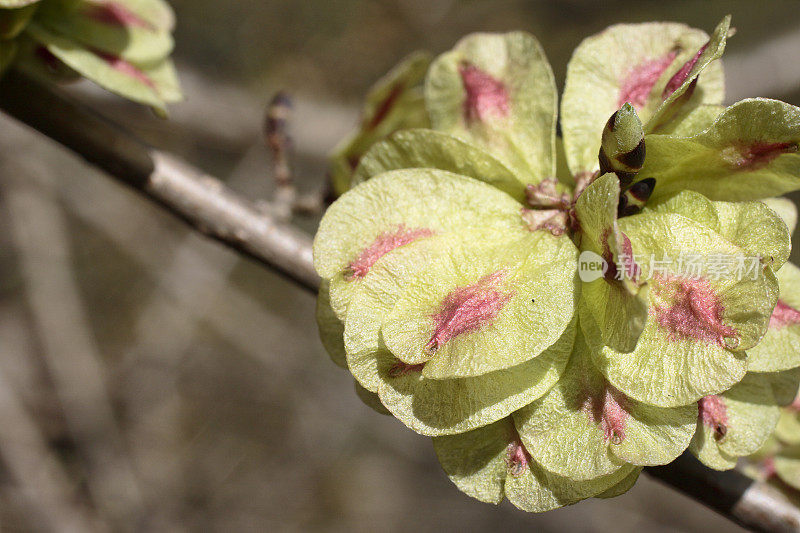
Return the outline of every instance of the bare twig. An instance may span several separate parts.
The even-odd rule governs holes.
[[[318,287],[319,279],[312,266],[309,236],[292,227],[280,223],[253,203],[235,194],[218,180],[203,173],[170,155],[155,150],[100,116],[19,73],[9,71],[0,82],[0,105],[4,111],[69,148],[121,181],[142,192],[199,231],[275,269],[304,286]]]
[[[273,176],[279,186],[284,186],[292,184],[292,175],[289,161],[291,148],[291,140],[288,133],[288,123],[290,119],[292,110],[292,103],[287,93],[279,92],[271,99],[267,110],[264,129],[265,140],[273,159]]]
[[[308,290],[317,291],[319,279],[313,269],[309,236],[283,224],[226,188],[223,184],[170,156],[147,147],[127,133],[77,105],[16,73],[0,80],[0,108],[66,146],[118,179],[134,187],[201,232],[281,272]],[[800,531],[800,511],[764,483],[752,481],[735,471],[719,473],[705,468],[690,456],[685,455],[669,465],[648,469],[651,475],[746,527],[761,531]]]
[[[312,214],[321,212],[324,204],[324,194],[322,188],[308,195],[298,196],[296,186],[294,181],[290,162],[293,145],[289,132],[289,125],[292,114],[292,102],[288,94],[281,91],[272,98],[268,106],[264,127],[264,133],[266,144],[270,151],[272,158],[272,171],[276,186],[274,196],[269,205],[275,216],[285,221],[290,219],[293,213]]]
[[[277,185],[272,203],[276,216],[283,220],[290,220],[297,197],[296,188],[294,184],[290,165],[291,141],[288,131],[288,125],[292,110],[292,104],[288,94],[279,91],[269,103],[264,124],[264,133],[266,144],[270,151],[272,158],[273,179]]]
[[[744,527],[755,531],[776,532],[793,532],[800,531],[800,510],[775,488],[763,482],[756,482],[735,470],[725,471],[717,471],[707,468],[687,451],[668,465],[645,468],[649,475],[689,496]]]

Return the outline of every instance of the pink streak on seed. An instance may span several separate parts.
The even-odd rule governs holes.
[[[780,155],[787,153],[796,152],[798,148],[797,144],[788,142],[775,143],[761,142],[755,142],[750,144],[740,143],[734,147],[738,150],[740,157],[734,164],[738,169],[747,170],[756,170],[766,166]]]
[[[786,407],[789,409],[798,412],[800,412],[800,395],[799,395],[795,397],[796,398],[792,401],[793,402]]]
[[[408,374],[413,373],[421,372],[424,366],[424,363],[411,365],[401,361],[399,361],[391,367],[388,372],[389,377],[396,378],[408,375]]]
[[[624,264],[626,277],[634,281],[638,281],[641,273],[641,268],[634,260],[634,256],[631,242],[627,235],[620,231],[619,233],[622,239],[621,248],[621,254],[625,259]]]
[[[604,440],[613,444],[620,444],[626,437],[626,422],[629,414],[625,406],[625,397],[618,391],[608,384],[600,395],[589,395],[583,402],[582,409],[589,417],[592,422],[599,424],[604,436]]]
[[[125,6],[115,2],[108,2],[91,6],[87,8],[85,12],[88,17],[100,23],[116,26],[127,27],[138,27],[152,29],[152,25],[131,11]]]
[[[530,462],[530,457],[528,452],[518,438],[509,443],[507,447],[507,452],[506,463],[510,473],[514,477],[518,477],[523,474]]]
[[[360,157],[351,155],[347,157],[347,162],[351,170],[355,170],[357,168],[360,161]]]
[[[610,248],[609,240],[612,229],[611,227],[607,227],[602,233],[600,239],[603,246],[603,250],[602,257],[608,266],[605,276],[606,281],[610,281],[616,279],[618,272],[617,265]]]
[[[457,288],[448,294],[442,303],[439,311],[432,317],[434,324],[434,333],[431,339],[425,346],[425,351],[431,354],[450,340],[461,334],[477,330],[493,320],[513,296],[513,292],[501,292],[496,286],[502,282],[506,275],[504,269],[485,276],[472,285]]]
[[[790,306],[783,301],[779,299],[770,318],[769,327],[774,329],[778,329],[788,325],[800,323],[800,311]]]
[[[487,73],[472,65],[464,63],[458,66],[466,96],[463,106],[465,119],[468,124],[477,121],[483,121],[493,116],[506,117],[510,113],[508,92],[504,84]]]
[[[621,82],[621,87],[617,105],[619,108],[628,101],[637,108],[643,107],[647,103],[647,98],[658,79],[674,60],[677,55],[677,51],[672,51],[660,58],[646,61],[634,67]]]
[[[403,92],[404,88],[403,84],[396,84],[391,90],[388,96],[381,102],[372,118],[367,126],[367,130],[372,130],[380,124],[386,117],[394,106],[400,96]]]
[[[714,430],[718,439],[724,437],[727,432],[728,419],[727,416],[727,409],[724,403],[720,397],[715,395],[702,397],[698,402],[699,413],[698,415],[701,422],[706,426]]]
[[[795,412],[800,412],[800,394],[798,394],[794,399],[787,407],[790,410],[797,411]]]
[[[708,43],[705,43],[698,51],[693,58],[686,62],[670,79],[667,83],[662,94],[662,99],[666,99],[673,93],[683,84],[698,61],[703,52],[707,49]]]
[[[725,338],[736,336],[736,330],[722,322],[724,307],[708,281],[704,279],[675,278],[656,276],[661,285],[657,290],[662,294],[666,293],[672,300],[672,304],[663,306],[656,304],[654,310],[660,327],[666,329],[672,340],[691,339],[704,342],[725,345]]]
[[[356,259],[349,264],[345,278],[347,281],[358,278],[362,278],[367,275],[373,265],[382,257],[388,253],[401,246],[408,244],[421,238],[428,237],[434,234],[432,230],[425,228],[408,229],[404,225],[400,225],[395,231],[382,233],[376,238],[374,242],[364,249]]]
[[[624,278],[634,281],[638,280],[641,274],[641,267],[634,260],[634,256],[630,239],[622,231],[618,232],[622,239],[621,248],[619,257],[614,258],[610,248],[609,240],[611,236],[612,228],[608,227],[602,233],[600,239],[603,246],[603,252],[602,256],[608,266],[608,268],[604,277],[608,281],[616,280],[618,273],[618,266],[624,267]]]
[[[115,55],[97,50],[93,50],[94,55],[95,54],[105,61],[115,70],[121,73],[129,76],[143,83],[149,87],[155,90],[155,85],[151,79],[142,71],[134,65]]]
[[[774,457],[766,457],[763,461],[761,467],[762,473],[764,478],[768,479],[776,475],[776,471],[774,461]]]

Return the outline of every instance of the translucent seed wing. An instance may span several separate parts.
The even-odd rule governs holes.
[[[516,367],[471,378],[432,380],[421,375],[421,368],[405,365],[385,350],[380,335],[380,324],[404,293],[406,284],[418,274],[427,272],[432,261],[455,247],[486,241],[491,234],[484,230],[431,237],[405,246],[381,258],[367,276],[349,306],[345,329],[348,365],[352,373],[363,386],[379,394],[381,400],[394,415],[413,430],[428,435],[440,435],[466,431],[492,422],[537,398],[553,385],[562,372],[572,345],[575,327],[569,327],[556,344],[537,357]]]
[[[498,504],[504,499],[504,487],[508,469],[507,458],[507,449],[510,443],[514,429],[509,419],[503,419],[491,425],[461,434],[433,438],[433,445],[438,459],[449,478],[462,492],[482,502]]]
[[[773,372],[766,372],[762,374],[770,383],[776,404],[782,407],[792,405],[798,394],[798,388],[800,388],[800,367],[796,367],[788,370]]]
[[[435,235],[480,228],[496,231],[498,235],[518,235],[527,231],[520,215],[521,205],[506,194],[488,185],[472,179],[442,171],[429,169],[412,169],[388,172],[366,182],[342,197],[328,209],[320,224],[314,243],[315,267],[322,277],[331,279],[331,305],[338,317],[344,319],[348,303],[373,264],[384,255],[409,243]]]
[[[77,44],[71,40],[53,33],[34,22],[29,27],[27,31],[35,39],[44,45],[57,58],[82,75],[108,90],[128,99],[150,106],[166,115],[166,103],[177,99],[180,93],[176,87],[177,81],[169,60],[152,67],[142,67],[117,57],[96,52]]]
[[[406,57],[371,87],[366,96],[359,127],[333,150],[330,156],[330,180],[335,193],[341,195],[352,187],[351,179],[360,159],[370,148],[373,144],[395,131],[407,128],[424,128],[430,126],[420,85],[431,61],[430,54],[418,50]]]
[[[632,488],[635,484],[641,472],[642,468],[637,468],[631,472],[617,484],[595,496],[597,498],[604,498],[602,499],[614,498],[623,494]]]
[[[667,464],[675,459],[688,447],[694,433],[697,408],[693,405],[666,408],[649,405],[630,399],[628,405],[629,418],[626,431],[626,438],[618,445],[611,445],[611,451],[617,458],[639,466],[650,466]]]
[[[429,169],[389,171],[369,180],[342,197],[329,208],[322,220],[314,242],[314,259],[316,271],[324,278],[331,278],[342,273],[383,234],[403,227],[409,230],[426,229],[434,233],[473,228],[477,226],[513,231],[524,227],[519,212],[521,204],[506,194],[484,183],[447,172]]]
[[[433,128],[459,136],[483,148],[506,164],[519,176],[523,176],[526,183],[536,183],[555,174],[555,124],[557,109],[557,96],[554,78],[542,48],[533,36],[523,32],[514,32],[505,34],[476,33],[464,38],[450,51],[438,57],[432,64],[425,83],[425,97]]]
[[[749,373],[742,381],[721,395],[705,398],[699,402],[700,410],[697,422],[697,431],[690,447],[691,452],[707,466],[720,470],[726,470],[734,467],[738,457],[751,455],[761,448],[772,433],[778,421],[780,411],[775,402],[770,381],[763,374]]]
[[[699,49],[694,57],[687,61],[675,75],[668,81],[663,93],[664,100],[653,113],[646,125],[646,132],[656,131],[661,125],[666,124],[683,108],[696,90],[703,92],[709,91],[713,94],[700,96],[700,101],[712,103],[721,103],[723,92],[723,80],[719,77],[711,84],[705,83],[701,88],[697,82],[699,74],[709,67],[711,63],[722,56],[726,45],[726,41],[730,28],[731,15],[727,15],[716,27],[708,42]],[[714,76],[713,72],[707,72],[706,76]]]
[[[625,423],[624,419],[610,421],[607,427],[601,427],[604,414],[605,390],[603,376],[591,369],[591,363],[586,361],[585,344],[579,339],[575,354],[571,358],[563,377],[544,397],[517,412],[514,416],[522,439],[534,460],[553,473],[576,480],[588,480],[614,473],[626,463],[616,458],[609,449],[609,439],[618,437],[609,435]]]
[[[506,497],[515,507],[528,512],[543,512],[575,503],[587,498],[597,496],[613,487],[617,487],[625,480],[631,481],[629,476],[640,469],[631,465],[625,465],[614,473],[591,480],[577,481],[553,474],[532,461],[529,469],[520,476],[507,478],[505,486]]]
[[[373,392],[377,393],[380,382],[377,364],[378,353],[385,350],[380,334],[381,325],[385,317],[394,307],[405,291],[406,284],[423,270],[437,257],[452,247],[462,245],[463,233],[450,233],[417,241],[397,249],[378,260],[355,292],[349,304],[344,336],[348,365],[352,373],[362,386]],[[473,232],[466,232],[466,238],[474,238]]]
[[[347,368],[346,356],[343,339],[344,329],[344,325],[335,314],[330,306],[329,291],[329,282],[322,279],[316,304],[316,318],[320,335],[321,342],[334,363],[343,368]]]
[[[795,489],[800,490],[800,446],[792,446],[784,449],[774,457],[774,467],[776,472],[780,479]]]
[[[643,24],[618,24],[584,40],[576,49],[568,66],[566,82],[561,107],[561,122],[567,159],[572,175],[597,170],[602,128],[609,116],[626,102],[633,104],[643,122],[647,123],[664,100],[664,92],[668,83],[708,40],[707,33],[674,23],[647,23]],[[721,104],[723,93],[723,79],[721,66],[712,63],[698,83],[691,102]]]
[[[122,3],[131,11],[157,29],[164,31],[170,31],[174,30],[175,24],[175,15],[169,3],[163,0],[118,0]]]
[[[796,445],[800,444],[800,412],[796,409],[785,409],[781,411],[778,423],[775,429],[775,436],[783,443],[791,445]]]
[[[79,0],[72,2],[45,2],[37,12],[36,22],[49,31],[71,39],[90,49],[118,57],[139,65],[149,65],[159,63],[171,54],[174,44],[170,31],[160,28],[132,9],[126,2],[121,0],[105,2]]]
[[[521,438],[534,459],[550,471],[574,479],[590,479],[613,472],[623,463],[631,463],[638,466],[664,464],[672,461],[686,449],[694,432],[697,409],[693,406],[666,408],[643,404],[627,397],[608,383],[593,363],[589,346],[579,334],[570,362],[561,379],[545,396],[514,414]]]
[[[776,403],[770,379],[764,374],[758,373],[748,373],[743,380],[728,391],[722,394],[728,409],[728,430],[724,438],[718,440],[718,445],[723,452],[733,456],[746,456],[756,452],[763,445],[774,430],[778,421],[780,410]]]
[[[509,417],[491,425],[462,434],[433,438],[434,448],[441,464],[448,476],[461,491],[481,501],[499,504],[504,494],[513,505],[528,512],[543,512],[561,507],[597,495],[626,483],[630,487],[639,469],[627,465],[613,474],[589,481],[577,482],[548,472],[529,457],[520,442],[513,423]]]
[[[416,168],[431,168],[443,170],[469,177],[488,183],[505,192],[521,202],[525,200],[525,189],[523,180],[515,175],[509,168],[485,150],[449,134],[433,130],[419,129],[411,129],[397,132],[386,139],[374,145],[362,158],[354,174],[352,182],[356,185],[374,176],[390,170]]]
[[[514,366],[537,356],[558,339],[573,319],[577,252],[567,236],[555,237],[544,231],[535,231],[510,244],[495,245],[491,242],[453,249],[430,264],[427,270],[407,285],[406,292],[383,322],[382,335],[386,346],[399,358],[409,364],[425,363],[423,376],[437,379],[475,376]]]
[[[789,369],[800,366],[800,268],[790,263],[786,263],[776,274],[779,287],[779,294],[778,301],[771,315],[767,331],[762,340],[754,347],[748,350],[748,368],[755,372],[771,372]]]
[[[572,324],[558,341],[537,357],[511,368],[496,371],[474,377],[449,379],[427,379],[420,370],[398,371],[398,360],[389,354],[380,354],[378,358],[379,371],[382,380],[378,388],[378,394],[383,404],[400,420],[410,428],[419,433],[432,436],[460,433],[484,426],[506,416],[542,396],[557,382],[565,367],[572,348],[576,328]]]
[[[590,282],[585,277],[581,287],[580,311],[582,328],[589,336],[590,344],[608,345],[619,351],[632,351],[644,325],[647,312],[647,302],[646,291],[641,291],[635,279],[636,274],[624,265],[633,265],[634,259],[626,248],[627,237],[620,231],[617,220],[617,212],[620,190],[619,181],[616,175],[609,173],[598,178],[587,187],[578,199],[574,209],[581,227],[580,248],[582,253],[591,252],[594,258],[604,260],[606,269],[602,275]],[[587,266],[587,255],[582,255],[581,269]],[[616,274],[607,270],[614,268]]]
[[[768,198],[761,201],[764,203],[777,214],[785,223],[790,234],[794,234],[797,224],[798,215],[796,206],[791,200],[784,198]]]
[[[643,262],[644,277],[649,278],[650,313],[635,350],[630,353],[620,353],[607,348],[600,352],[597,364],[613,384],[628,395],[645,403],[666,406],[686,405],[704,396],[725,391],[742,378],[746,369],[745,354],[741,350],[750,348],[758,342],[766,329],[772,304],[775,300],[777,283],[770,269],[766,268],[754,279],[718,276],[709,274],[715,257],[734,257],[743,254],[742,250],[717,234],[680,215],[644,214],[623,219],[622,228],[631,239],[634,252],[651,254],[659,261],[667,261],[668,270],[659,273]],[[688,258],[700,265],[699,277],[695,277],[687,268]]]
[[[650,202],[646,208],[647,212],[670,214],[677,214],[690,219],[715,232],[740,248],[750,257],[762,257],[774,272],[781,268],[788,258],[790,251],[790,235],[785,222],[776,211],[763,202],[755,201],[726,202],[720,201],[712,201],[703,195],[693,191],[682,191],[673,196]]]
[[[800,155],[797,151],[800,140],[800,109],[779,101],[764,99],[748,99],[729,106],[710,128],[692,137],[682,138],[663,135],[650,135],[646,136],[647,156],[641,175],[655,178],[658,184],[653,193],[652,200],[656,200],[683,190],[698,191],[713,200],[741,201],[777,196],[800,188]]]
[[[676,137],[689,137],[698,134],[712,126],[713,124],[725,110],[725,106],[713,104],[702,104],[697,106],[684,108],[672,119],[658,129],[659,134],[675,136]]]

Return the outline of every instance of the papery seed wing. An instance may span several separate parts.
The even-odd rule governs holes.
[[[465,37],[450,51],[438,57],[432,64],[425,82],[425,97],[433,128],[459,136],[483,148],[506,164],[519,176],[523,176],[526,183],[538,183],[541,179],[555,176],[555,124],[557,108],[557,95],[553,75],[542,48],[533,36],[523,32],[513,32],[505,34],[478,33]]]

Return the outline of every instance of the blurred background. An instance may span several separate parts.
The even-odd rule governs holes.
[[[104,530],[117,531],[539,531],[736,531],[731,523],[643,475],[634,490],[615,500],[591,500],[542,515],[526,515],[505,503],[495,508],[460,494],[441,471],[428,440],[364,406],[355,396],[351,377],[330,362],[318,340],[314,318],[314,297],[274,274],[187,230],[182,224],[39,135],[0,116],[0,528],[4,531]],[[561,88],[570,51],[585,37],[613,23],[658,20],[681,21],[708,31],[729,12],[738,31],[725,52],[729,102],[752,96],[770,96],[800,105],[800,4],[796,1],[603,1],[307,0],[303,2],[267,0],[172,0],[178,17],[176,58],[188,101],[175,106],[167,123],[84,82],[67,90],[161,148],[175,152],[253,198],[269,198],[272,190],[268,158],[260,132],[265,103],[280,88],[294,95],[295,174],[303,192],[321,188],[326,170],[325,154],[357,123],[359,100],[370,84],[408,52],[422,48],[441,53],[468,31],[525,29],[537,35],[547,52]],[[294,221],[312,234],[317,219]]]

